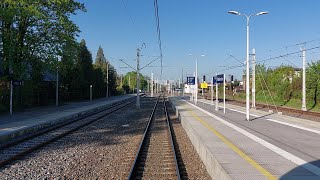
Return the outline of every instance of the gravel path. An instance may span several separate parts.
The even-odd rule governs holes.
[[[211,179],[211,178],[207,172],[205,166],[198,155],[189,138],[183,128],[181,124],[175,115],[175,113],[172,109],[168,102],[168,109],[169,109],[168,113],[170,114],[170,118],[173,128],[174,132],[178,147],[176,147],[180,152],[185,169],[187,174],[187,178],[190,179],[199,179],[203,180],[207,179]]]
[[[0,170],[0,179],[126,179],[124,175],[128,170],[122,165],[127,154],[134,154],[139,143],[153,106],[156,101],[148,101],[142,98],[141,108],[137,113],[134,103],[126,108],[108,116],[97,122],[49,145],[6,167]]]

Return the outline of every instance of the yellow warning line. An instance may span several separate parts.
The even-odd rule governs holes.
[[[181,105],[186,108],[191,115],[195,118],[208,129],[212,132],[222,141],[228,146],[241,157],[245,160],[256,169],[270,180],[274,180],[278,179],[274,176],[267,170],[261,166],[254,160],[236,146],[220,133],[195,114],[189,107],[188,109],[185,105]]]

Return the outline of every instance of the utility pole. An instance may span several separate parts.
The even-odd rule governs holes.
[[[158,88],[159,84],[158,83],[158,79],[156,79],[156,94],[158,94]]]
[[[256,62],[255,49],[253,49],[252,52],[252,108],[254,109],[256,108],[255,103],[256,105],[255,100],[256,100],[255,93],[256,89],[255,88],[255,72]]]
[[[139,93],[140,87],[140,73],[139,75],[140,71],[139,73],[140,69],[140,50],[138,47],[137,52],[137,95],[136,106],[139,110],[140,108],[140,97]]]
[[[196,87],[195,83],[192,88],[192,92],[191,97],[192,95],[192,102],[195,102],[195,85]],[[194,78],[195,76],[195,71],[193,74]]]
[[[250,121],[250,109],[249,111],[250,107],[250,85],[249,87],[250,83],[250,79],[249,75],[250,77],[249,70],[250,72],[249,65],[250,67],[249,60],[249,17],[247,17],[247,39],[246,56],[246,120]]]
[[[107,81],[106,94],[107,99],[109,96],[109,64],[110,63],[106,62],[107,66]]]
[[[216,101],[215,110],[218,111],[219,110],[218,103],[218,80],[217,82],[218,78],[217,78],[216,83]],[[217,74],[216,72],[216,78],[217,76]]]
[[[10,114],[12,117],[13,111],[13,82],[11,79],[10,84]]]
[[[181,88],[181,82],[179,77],[179,89],[182,89]],[[180,90],[179,90],[179,94],[178,94],[180,97],[181,93],[180,95]]]
[[[182,96],[184,96],[184,82],[183,71],[183,67],[182,69]]]
[[[302,78],[303,76],[302,84],[303,88],[302,86],[302,111],[307,111],[306,104],[306,52],[305,48],[300,49],[302,50],[303,64],[303,73]]]
[[[225,99],[225,94],[226,96],[225,89],[225,81],[226,77],[225,79],[225,74],[223,74],[223,93],[224,93],[223,97],[224,111],[224,115],[225,113],[226,106]]]
[[[153,85],[154,87],[153,80],[154,82],[153,77],[153,73],[151,73],[151,97],[155,96],[153,95],[154,93],[153,94],[154,90]]]
[[[121,80],[120,84],[120,88],[122,88],[123,84],[122,86],[122,73],[120,76],[120,82]]]
[[[213,95],[214,93],[213,90],[214,92],[213,87],[214,81],[214,77],[212,77],[211,88],[211,103],[213,106]]]
[[[57,66],[56,75],[56,106],[60,105],[59,104],[58,100],[59,102],[59,76],[58,71],[59,73],[58,68]]]
[[[92,85],[89,86],[90,92],[90,103],[92,100]]]
[[[129,76],[128,80],[129,86],[129,93],[131,93],[131,89],[130,80],[130,73],[128,74]]]
[[[170,84],[171,96],[173,96],[173,85],[171,81]]]
[[[197,105],[198,95],[198,79],[197,81],[198,77],[198,60],[196,57],[196,65],[195,80],[196,89],[195,94],[195,105]]]
[[[204,89],[202,87],[202,97],[204,96],[204,92],[203,94]],[[202,83],[204,83],[205,82],[204,75],[203,78]]]
[[[14,48],[10,48],[9,50],[9,76],[11,80],[10,83],[10,116],[12,116],[13,112],[13,82],[14,78],[13,71],[12,60],[13,62],[12,57],[12,49]],[[13,36],[11,32],[9,36],[10,38],[10,47],[14,44],[12,42]],[[11,25],[11,29],[13,29],[13,22]],[[14,19],[15,21],[15,16]]]

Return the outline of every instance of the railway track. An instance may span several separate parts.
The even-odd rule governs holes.
[[[112,105],[111,108],[106,109],[102,109],[98,111],[79,118],[73,120],[65,123],[54,126],[55,127],[47,128],[39,132],[26,137],[23,137],[0,146],[0,168],[5,166],[37,150],[74,132],[99,120],[104,117],[117,111],[125,107],[134,102],[134,99],[129,99],[129,100],[117,102]]]
[[[149,121],[141,141],[136,155],[128,177],[129,180],[134,179],[180,179],[179,162],[177,157],[172,134],[172,131],[167,110],[166,102],[166,98],[160,95],[155,105],[149,118]]]
[[[277,108],[272,104],[267,105],[267,104],[260,103],[256,103],[256,108],[258,109],[265,110],[269,110],[269,109],[274,111],[278,110],[278,111],[291,116],[298,117],[304,116],[308,119],[316,121],[320,121],[320,114],[319,112],[307,111],[303,111],[299,109],[289,108],[290,107],[277,106]],[[245,106],[246,102],[242,101],[234,100],[227,99],[226,101],[227,101],[231,104],[243,106]],[[209,100],[211,100],[211,95],[209,95],[205,94],[203,98]],[[312,118],[307,118],[310,117]],[[220,102],[220,99],[219,100]]]

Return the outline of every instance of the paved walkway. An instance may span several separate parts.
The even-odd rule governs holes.
[[[76,117],[86,112],[91,111],[97,108],[102,107],[115,102],[130,98],[136,95],[123,95],[121,96],[116,96],[108,98],[104,98],[96,100],[84,102],[76,102],[61,106],[57,107],[53,106],[49,107],[45,107],[33,108],[28,110],[24,112],[15,112],[12,116],[8,115],[0,115],[0,143],[22,134],[35,130],[39,128],[47,126],[53,123],[67,119]]]
[[[178,110],[181,122],[195,148],[206,166],[209,174],[215,179],[315,179],[320,179],[320,145],[318,142],[320,138],[320,123],[316,122],[269,113],[261,111],[252,111],[251,117],[252,121],[249,122],[245,120],[244,108],[231,105],[227,105],[226,114],[224,114],[221,106],[217,112],[209,100],[199,100],[197,106],[187,101],[182,100],[178,98],[171,98],[173,104]]]

